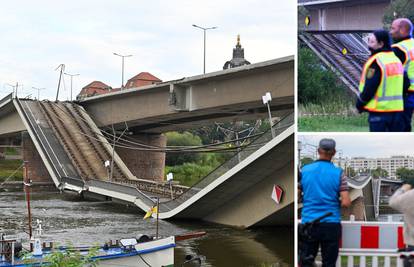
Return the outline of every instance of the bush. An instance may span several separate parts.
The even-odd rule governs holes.
[[[166,133],[167,141],[167,146],[198,146],[202,145],[201,138],[186,131],[182,133],[176,132],[172,132]],[[166,165],[172,166],[181,165],[190,162],[195,163],[200,161],[201,157],[200,153],[170,153],[172,152],[166,154]]]
[[[324,66],[317,56],[316,56],[310,48],[300,46],[298,54],[298,77],[301,77],[298,80],[299,103],[305,104],[309,104],[311,103],[316,104],[329,103],[331,99],[337,101],[345,98],[349,98],[346,94],[346,89],[342,83],[338,81],[337,77],[334,72]]]
[[[384,13],[383,21],[385,28],[389,28],[391,25],[392,21],[396,18],[407,18],[411,20],[412,21],[414,21],[414,1],[412,0],[393,0],[395,1],[391,1],[391,3],[387,8]]]
[[[210,165],[200,165],[193,163],[184,163],[183,165],[175,166],[166,166],[165,170],[166,174],[170,172],[174,174],[174,180],[179,181],[180,185],[191,186],[193,185],[208,174],[213,170],[215,169],[215,167]]]

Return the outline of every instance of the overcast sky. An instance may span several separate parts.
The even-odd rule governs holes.
[[[382,157],[387,157],[399,155],[410,156],[414,156],[414,135],[408,134],[392,134],[388,133],[382,134],[378,133],[374,134],[367,133],[363,133],[355,135],[331,134],[323,135],[299,135],[298,138],[302,143],[311,145],[306,148],[305,149],[304,153],[312,153],[313,150],[312,145],[317,146],[319,144],[319,140],[323,138],[333,138],[337,144],[337,151],[341,151],[343,156],[349,157],[362,156],[375,158]]]
[[[237,1],[233,0],[187,1],[142,1],[132,0],[106,1],[102,0],[64,1],[3,1],[0,10],[0,97],[3,97],[12,90],[7,84],[21,83],[24,87],[21,96],[31,93],[36,94],[32,87],[44,87],[48,89],[41,92],[41,97],[54,98],[59,74],[55,69],[61,63],[66,64],[66,71],[72,73],[80,73],[80,77],[74,78],[74,92],[78,93],[80,88],[94,80],[100,80],[113,87],[119,87],[121,83],[121,59],[111,53],[133,54],[133,57],[126,59],[125,80],[143,71],[147,71],[165,81],[195,75],[202,73],[203,57],[203,38],[202,31],[191,26],[197,24],[205,27],[218,26],[216,30],[209,31],[207,35],[207,72],[221,70],[224,63],[231,58],[237,34],[241,34],[241,43],[245,50],[245,58],[253,63],[293,54],[296,48],[296,1],[253,0]],[[61,100],[66,100],[69,94],[69,90],[62,92]],[[66,87],[69,88],[69,79],[66,77]]]

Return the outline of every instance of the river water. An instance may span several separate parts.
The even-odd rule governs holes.
[[[31,203],[33,220],[40,219],[44,230],[44,239],[63,245],[71,244],[78,245],[102,244],[109,240],[133,237],[143,234],[155,235],[156,228],[155,219],[143,220],[143,214],[134,209],[109,202],[97,202],[85,201],[75,196],[51,192],[46,193],[31,193]],[[292,228],[279,227],[248,230],[242,230],[196,221],[160,221],[159,232],[164,236],[181,234],[193,231],[206,231],[207,235],[203,237],[179,242],[175,251],[175,260],[176,266],[180,266],[187,254],[204,256],[205,259],[201,266],[215,266],[219,267],[238,266],[293,266],[293,252],[294,236]],[[0,192],[0,230],[9,235],[16,235],[24,239],[28,236],[22,231],[27,231],[27,211],[24,192]]]

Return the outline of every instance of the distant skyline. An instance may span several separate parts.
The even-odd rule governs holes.
[[[54,99],[58,80],[58,72],[54,69],[61,63],[66,64],[66,71],[70,73],[80,73],[79,77],[74,77],[74,97],[82,87],[95,80],[101,81],[113,87],[119,87],[121,83],[121,59],[112,52],[134,55],[125,59],[125,81],[140,72],[146,71],[151,73],[164,81],[201,74],[203,70],[203,35],[202,30],[192,27],[192,23],[206,27],[215,26],[219,28],[207,32],[207,50],[206,73],[221,70],[225,62],[231,58],[238,33],[241,37],[241,44],[245,50],[245,58],[253,63],[295,54],[296,47],[296,3],[292,1],[280,1],[276,4],[270,0],[222,1],[214,0],[206,2],[196,1],[134,1],[130,0],[116,1],[46,1],[4,1],[0,10],[0,31],[2,38],[0,45],[0,98],[13,91],[9,85],[18,82],[24,85],[20,97],[30,94],[35,97],[38,92],[31,87],[48,88],[40,92],[42,98]],[[60,100],[66,100],[69,96],[69,77],[65,77],[66,91],[62,90]]]
[[[332,138],[336,141],[337,153],[337,158],[341,152],[342,157],[360,157],[358,156],[374,158],[397,156],[414,156],[414,135],[398,135],[387,133],[389,134],[366,134],[348,135],[340,134],[312,135],[301,135],[299,132],[298,141],[316,146],[319,144],[320,139],[325,138]],[[310,147],[302,153],[312,153],[312,148]]]

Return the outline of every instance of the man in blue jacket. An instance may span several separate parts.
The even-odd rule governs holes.
[[[314,225],[311,229],[310,238],[302,243],[301,252],[302,255],[312,256],[313,260],[316,256],[321,246],[322,260],[322,267],[334,267],[338,256],[339,247],[339,243],[341,235],[341,207],[349,207],[351,203],[347,181],[342,170],[332,163],[332,159],[336,152],[335,148],[336,144],[333,139],[321,139],[319,145],[318,150],[319,158],[318,160],[303,167],[300,174],[301,178],[299,185],[299,193],[302,193],[303,205],[301,216],[302,223],[309,223],[330,211],[331,215],[322,219],[320,223]],[[313,266],[313,262],[309,262],[301,266]]]

